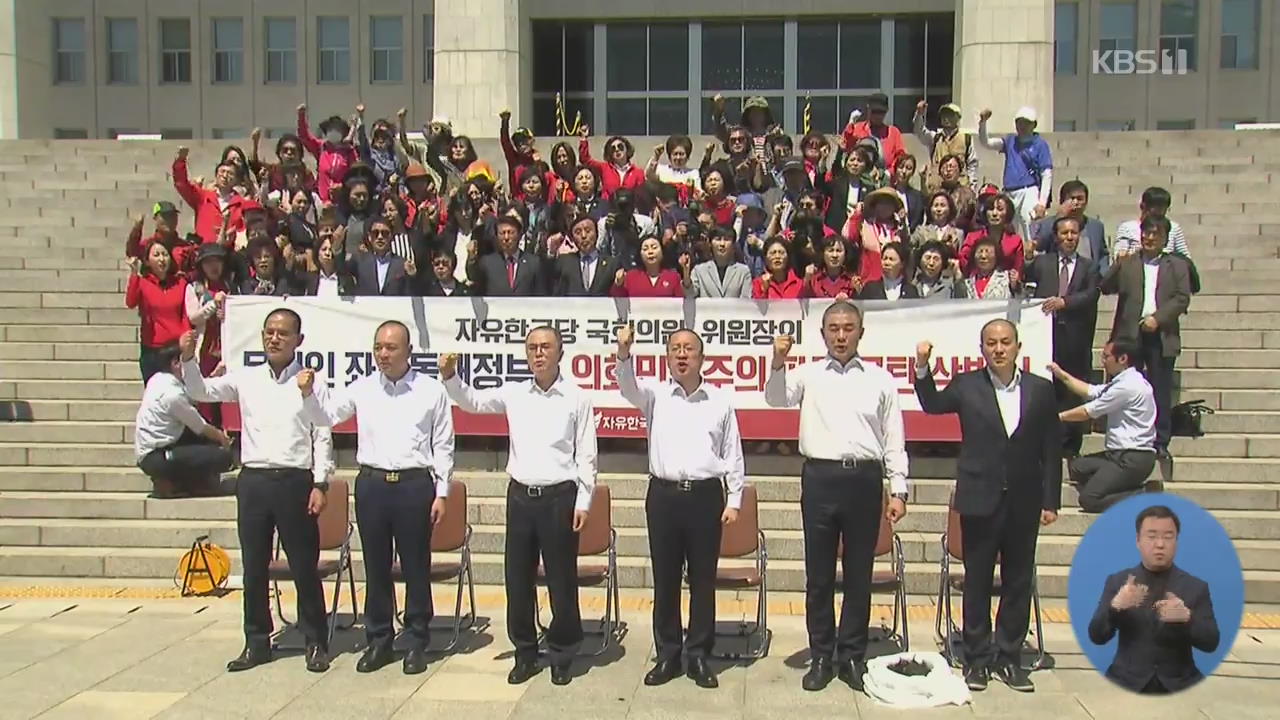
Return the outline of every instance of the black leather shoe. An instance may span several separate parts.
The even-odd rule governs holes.
[[[681,659],[677,658],[659,661],[655,665],[644,677],[644,684],[647,686],[657,686],[665,684],[673,679],[682,672]]]
[[[818,691],[823,689],[829,684],[833,677],[833,670],[832,661],[826,658],[817,658],[812,661],[809,669],[802,680],[802,687],[807,691]]]
[[[407,675],[413,675],[423,673],[429,665],[427,651],[425,647],[413,647],[405,655],[403,659],[403,672]]]
[[[718,687],[718,680],[716,676],[710,668],[705,658],[699,657],[689,658],[688,665],[687,676],[695,682],[701,688],[713,689]]]
[[[240,655],[226,664],[227,672],[241,672],[271,661],[271,650],[269,645],[259,645],[247,644]]]
[[[508,683],[514,685],[523,684],[533,677],[538,673],[538,668],[536,662],[524,660],[517,660],[513,668],[508,675],[507,679]]]
[[[572,678],[569,664],[551,665],[551,680],[554,685],[561,686],[569,684]]]
[[[985,666],[971,665],[965,670],[965,681],[969,690],[974,691],[983,691],[987,689],[990,675],[989,669]]]
[[[309,672],[318,673],[326,672],[330,666],[330,661],[326,649],[317,644],[311,644],[307,646],[305,654],[306,662],[306,668]]]
[[[377,671],[394,660],[393,642],[389,641],[373,643],[368,647],[357,663],[356,670],[360,673],[369,673]]]
[[[1030,679],[1029,671],[1019,664],[1011,662],[1001,663],[996,669],[995,675],[1012,690],[1028,693],[1034,692],[1034,685]]]
[[[856,661],[845,661],[836,663],[836,669],[837,677],[852,689],[860,692],[864,690],[863,677],[866,672],[866,662],[858,660]]]

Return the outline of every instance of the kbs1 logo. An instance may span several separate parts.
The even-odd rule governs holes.
[[[1186,50],[1128,50],[1119,49],[1105,51],[1093,50],[1092,55],[1092,73],[1102,75],[1186,75],[1188,71],[1188,55]]]

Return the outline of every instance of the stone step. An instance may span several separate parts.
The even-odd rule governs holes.
[[[1180,386],[1185,390],[1198,388],[1233,389],[1267,389],[1280,388],[1280,375],[1271,370],[1234,368],[1226,369],[1198,368],[1179,368]]]
[[[87,325],[81,324],[44,327],[27,325],[0,326],[4,341],[19,342],[47,342],[72,344],[123,343],[131,344],[136,348],[139,338],[139,330],[136,323],[133,327]]]
[[[95,380],[112,379],[121,380],[140,377],[137,360],[87,361],[66,360],[54,363],[36,360],[0,360],[0,376],[17,380],[61,379],[74,380]]]
[[[31,400],[83,400],[132,400],[136,402],[141,396],[143,389],[139,375],[135,375],[135,379],[131,380],[116,379],[95,381],[77,380],[33,380],[9,382],[5,384],[14,387],[10,397]]]
[[[132,424],[139,406],[137,400],[96,401],[30,400],[25,403],[31,410],[33,419],[37,421],[114,421]]]
[[[0,464],[9,465],[62,466],[75,466],[90,465],[128,467],[136,463],[133,446],[122,442],[94,444],[80,443],[20,442],[0,442]]]

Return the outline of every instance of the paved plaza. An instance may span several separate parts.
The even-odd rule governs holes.
[[[703,691],[683,677],[657,689],[643,686],[642,677],[651,662],[652,635],[643,611],[627,610],[642,594],[624,597],[624,618],[631,623],[621,649],[575,664],[575,680],[565,688],[551,685],[547,670],[523,686],[509,686],[504,679],[511,664],[500,604],[481,601],[481,615],[493,618],[490,626],[454,655],[437,659],[423,675],[405,677],[396,663],[368,676],[353,670],[363,638],[359,630],[338,633],[335,660],[328,674],[307,674],[301,656],[280,654],[272,664],[241,674],[226,674],[224,666],[242,647],[239,597],[172,599],[118,593],[112,598],[6,596],[0,587],[0,719],[63,718],[102,720],[154,718],[204,720],[223,718],[446,718],[469,720],[599,718],[603,720],[674,718],[709,720],[716,718],[906,718],[905,711],[882,707],[836,681],[824,692],[807,693],[799,685],[807,657],[802,616],[772,616],[774,634],[771,655],[752,664],[717,663],[721,688]],[[968,707],[911,712],[932,717],[1034,718],[1038,720],[1271,719],[1280,716],[1280,630],[1241,629],[1232,652],[1217,674],[1192,690],[1172,698],[1138,698],[1117,689],[1088,666],[1065,622],[1045,625],[1052,668],[1032,674],[1038,690],[1032,695],[1015,694],[996,681]],[[913,608],[914,647],[926,647],[932,635],[929,608]]]

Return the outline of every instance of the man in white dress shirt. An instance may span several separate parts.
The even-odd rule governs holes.
[[[861,310],[847,301],[835,301],[822,315],[822,333],[829,355],[789,371],[786,362],[794,341],[789,335],[775,338],[772,371],[765,385],[765,401],[773,407],[800,407],[799,444],[803,456],[801,508],[805,551],[806,617],[812,662],[801,685],[810,692],[824,689],[836,675],[854,690],[862,691],[870,616],[870,588],[883,504],[883,485],[887,479],[891,496],[886,515],[895,523],[906,514],[908,458],[905,449],[903,417],[898,404],[896,382],[886,370],[859,357],[856,351],[864,330]],[[843,598],[838,634],[833,609],[836,558],[843,537]]]
[[[474,390],[457,376],[458,355],[450,354],[441,357],[440,374],[449,395],[465,412],[506,415],[510,447],[507,471],[512,480],[507,491],[504,563],[508,632],[515,649],[515,664],[507,679],[510,684],[522,684],[537,674],[538,639],[535,627],[536,571],[541,556],[553,614],[546,636],[554,685],[570,683],[570,665],[582,643],[582,630],[577,581],[578,534],[585,525],[596,480],[597,444],[593,405],[587,395],[559,372],[564,349],[559,331],[546,325],[531,330],[525,341],[526,358],[534,379],[487,390]]]
[[[270,661],[273,624],[269,608],[268,567],[273,555],[272,540],[277,532],[286,554],[297,592],[298,624],[306,639],[306,668],[313,672],[324,672],[329,668],[326,608],[318,573],[319,533],[317,518],[325,506],[328,481],[333,465],[330,429],[316,426],[307,416],[298,387],[314,382],[314,371],[302,369],[294,354],[303,341],[301,317],[290,309],[280,308],[267,315],[261,336],[268,362],[262,366],[241,368],[215,378],[203,378],[195,355],[195,332],[188,332],[181,338],[183,380],[192,399],[198,402],[238,402],[242,421],[241,470],[237,483],[237,525],[242,557],[245,647],[241,655],[227,664],[228,671],[242,671]]]
[[[1077,486],[1081,508],[1087,512],[1102,512],[1115,503],[1141,491],[1156,464],[1155,450],[1157,409],[1152,387],[1135,366],[1140,351],[1135,344],[1124,340],[1115,340],[1106,344],[1101,352],[1101,362],[1110,380],[1102,385],[1092,385],[1072,376],[1055,363],[1047,367],[1069,391],[1086,399],[1087,403],[1059,413],[1063,423],[1084,422],[1100,417],[1106,417],[1105,451],[1071,459],[1068,464],[1069,477]]]
[[[410,646],[403,659],[404,674],[417,674],[426,670],[429,627],[434,612],[429,578],[432,526],[442,520],[453,467],[454,441],[452,414],[444,388],[437,379],[413,370],[408,363],[412,350],[408,327],[395,320],[383,322],[375,332],[373,354],[379,371],[332,393],[303,389],[308,416],[319,426],[332,426],[357,417],[359,474],[356,479],[355,497],[366,579],[364,616],[368,648],[357,664],[357,672],[374,672],[394,660],[394,585],[392,581],[393,545],[398,554],[406,588],[404,623]]]
[[[135,420],[135,451],[138,467],[151,478],[154,488],[153,497],[163,498],[216,493],[218,476],[231,467],[235,457],[228,448],[231,443],[225,432],[203,420],[187,395],[182,379],[182,365],[179,345],[173,344],[158,349],[156,361],[162,369],[148,381]]]
[[[716,688],[719,682],[706,662],[715,642],[715,580],[723,525],[734,523],[741,505],[745,468],[736,415],[729,394],[703,381],[703,342],[696,332],[682,328],[668,338],[666,359],[671,379],[665,382],[637,378],[631,350],[635,333],[629,325],[617,331],[617,377],[620,393],[644,414],[648,427],[650,480],[645,503],[654,579],[653,619],[657,656],[656,666],[643,678],[646,686],[662,685],[681,673],[681,652],[688,656],[687,675],[703,688]],[[682,574],[687,563],[690,592],[690,617],[687,637],[682,633],[680,601]]]

